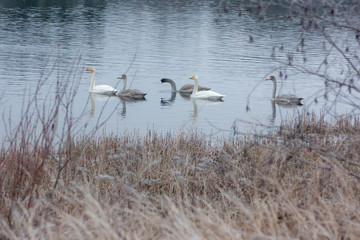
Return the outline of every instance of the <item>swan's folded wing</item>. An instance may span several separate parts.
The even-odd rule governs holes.
[[[282,94],[284,95],[280,95],[276,97],[277,100],[292,101],[300,101],[304,98],[297,97],[296,95],[290,94]]]
[[[186,84],[184,85],[180,88],[179,92],[186,93],[192,93],[194,88],[194,85],[192,84]]]
[[[194,85],[192,84],[187,84],[183,85],[180,89],[179,92],[186,93],[192,93],[194,88]],[[210,88],[202,86],[198,86],[198,91],[205,91],[210,90]]]
[[[92,93],[103,94],[104,94],[112,95],[117,94],[115,93],[119,91],[114,88],[108,85],[98,85],[96,86],[92,89]]]
[[[127,90],[122,90],[116,94],[119,96],[122,97],[137,99],[141,99],[144,98],[147,93],[141,92],[140,90],[134,89],[125,89]]]
[[[200,91],[198,92],[197,93],[192,95],[191,97],[195,98],[206,99],[212,99],[210,100],[216,99],[220,99],[226,96],[213,91]]]

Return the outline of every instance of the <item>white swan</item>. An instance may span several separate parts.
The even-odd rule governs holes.
[[[276,92],[277,86],[276,78],[274,76],[270,76],[270,77],[265,80],[268,80],[273,81],[273,85],[272,100],[279,104],[292,105],[302,105],[301,101],[303,98],[298,97],[292,94],[287,94],[276,96]]]
[[[100,94],[107,95],[117,95],[115,94],[119,91],[118,90],[108,85],[95,85],[96,83],[96,72],[94,67],[91,67],[86,70],[92,72],[92,76],[90,85],[89,90],[90,93]]]
[[[199,78],[196,74],[189,79],[193,79],[195,82],[193,92],[190,97],[193,98],[202,99],[206,99],[214,101],[217,101],[222,100],[223,97],[225,97],[225,95],[220,94],[216,92],[210,90],[204,91],[198,91],[198,84]]]
[[[192,93],[194,88],[194,84],[186,84],[181,87],[180,90],[177,90],[176,85],[174,81],[168,78],[162,78],[161,81],[162,83],[166,82],[170,83],[172,92],[186,93],[190,94]],[[200,86],[198,86],[198,91],[202,91],[209,90],[211,89],[206,87]]]
[[[127,77],[124,73],[121,77],[118,77],[118,79],[122,79],[124,81],[123,85],[123,89],[115,94],[118,96],[124,98],[132,99],[137,100],[144,99],[147,93],[144,93],[139,90],[135,89],[126,89],[127,81]]]

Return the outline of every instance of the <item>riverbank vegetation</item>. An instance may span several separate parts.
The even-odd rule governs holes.
[[[282,126],[273,134],[266,136],[249,135],[225,140],[220,144],[208,140],[198,133],[160,135],[152,130],[142,137],[127,132],[120,136],[110,136],[95,138],[68,139],[66,147],[59,152],[47,146],[22,144],[25,140],[1,150],[0,161],[0,239],[356,239],[360,237],[360,182],[359,140],[360,123],[358,118],[342,118],[329,121],[310,115],[304,115],[290,125]]]

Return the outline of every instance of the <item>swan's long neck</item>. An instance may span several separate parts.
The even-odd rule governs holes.
[[[192,94],[196,94],[198,91],[198,79],[194,79],[195,82],[193,92]]]
[[[126,88],[127,82],[127,78],[123,78],[123,90],[122,88],[123,92]]]
[[[176,86],[175,82],[169,79],[165,80],[169,83],[170,83],[172,92],[177,92]]]
[[[95,86],[96,80],[96,73],[94,70],[92,73],[91,84],[90,82],[89,92],[93,92],[92,91]]]
[[[273,86],[272,99],[275,99],[276,97],[276,95],[277,83],[275,78],[273,81]]]

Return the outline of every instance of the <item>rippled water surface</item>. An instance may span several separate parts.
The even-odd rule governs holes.
[[[67,93],[62,103],[58,123],[59,130],[64,122],[63,117],[67,110],[73,114],[72,119],[81,118],[76,129],[82,133],[91,131],[105,120],[101,128],[108,133],[118,134],[127,131],[145,132],[149,129],[165,132],[197,129],[207,134],[216,133],[221,130],[231,130],[235,120],[242,120],[235,125],[240,132],[252,131],[257,123],[273,126],[279,125],[282,120],[290,119],[300,111],[307,110],[318,112],[328,107],[324,101],[314,105],[314,99],[323,88],[323,83],[314,77],[285,68],[271,57],[275,48],[279,56],[296,50],[299,40],[299,27],[288,19],[285,13],[274,11],[262,21],[254,14],[245,11],[239,16],[237,6],[225,14],[214,2],[202,1],[140,1],[110,1],[99,4],[74,3],[64,6],[3,6],[0,10],[0,98],[3,122],[0,129],[3,136],[19,122],[27,104],[36,94],[36,110],[31,110],[31,116],[50,115],[58,94]],[[148,93],[145,101],[131,102],[115,97],[89,96],[88,91],[91,75],[86,69],[91,66],[95,67],[97,72],[97,84],[106,84],[122,88],[122,83],[116,78],[126,72],[130,86]],[[224,102],[193,101],[178,94],[172,99],[169,85],[160,83],[160,78],[172,78],[179,87],[193,81],[188,78],[195,74],[200,77],[200,84],[225,95]],[[294,93],[305,99],[303,106],[287,108],[276,106],[276,113],[270,101],[272,88],[271,82],[264,82],[265,78],[271,74],[278,76],[280,69],[288,79],[278,77],[278,90],[283,93]],[[324,44],[319,33],[311,32],[306,42],[308,64],[316,66],[323,60],[321,53]],[[73,89],[78,89],[71,107],[66,108],[66,99],[70,99]],[[341,111],[346,112],[346,108],[341,107]],[[223,131],[219,134],[229,134]]]

